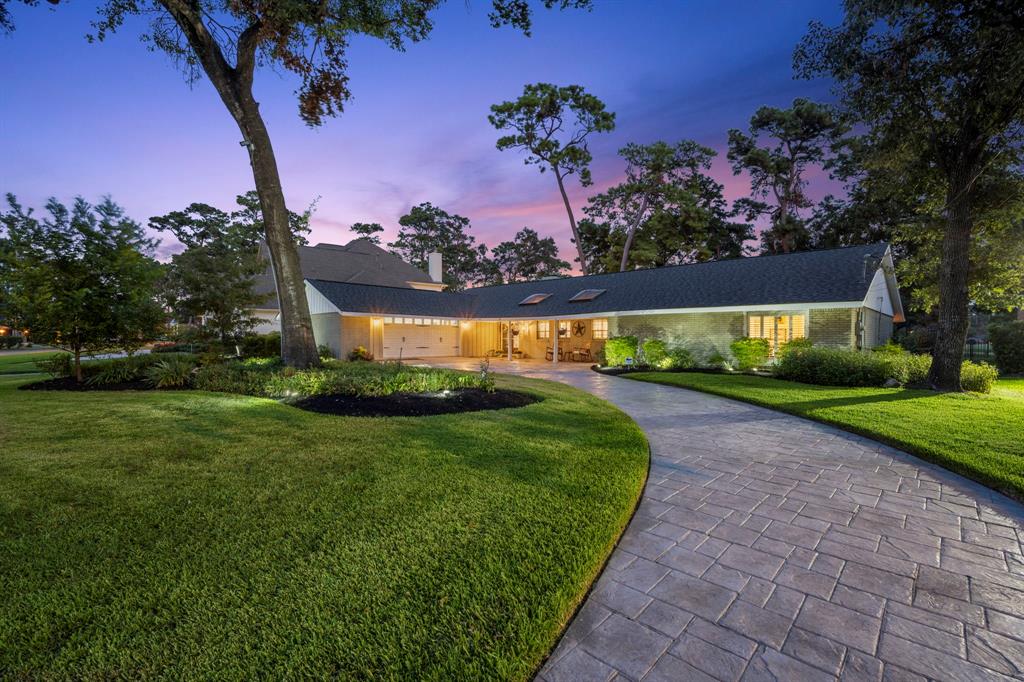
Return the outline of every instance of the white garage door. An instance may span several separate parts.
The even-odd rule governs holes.
[[[449,356],[458,355],[458,327],[446,325],[385,324],[383,328],[383,357],[387,359]]]

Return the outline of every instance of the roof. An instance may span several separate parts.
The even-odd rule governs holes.
[[[748,257],[685,265],[472,288],[461,293],[422,291],[314,280],[310,283],[343,312],[489,318],[537,318],[636,311],[827,303],[863,302],[874,274],[889,248],[885,243],[771,256]],[[571,298],[586,288],[606,290],[591,300],[572,302]],[[535,305],[519,305],[532,294],[551,294]]]
[[[409,282],[433,283],[428,274],[366,239],[356,239],[345,245],[338,245],[322,243],[312,246],[299,246],[298,251],[303,278],[379,286],[409,288]],[[264,243],[260,249],[268,264],[265,272],[255,278],[254,292],[270,296],[268,300],[259,305],[259,309],[275,309],[279,307],[273,273],[267,248]]]

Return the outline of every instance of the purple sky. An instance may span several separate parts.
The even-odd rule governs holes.
[[[525,83],[581,84],[617,113],[617,130],[592,139],[594,187],[570,189],[578,213],[589,195],[617,182],[623,170],[615,151],[626,143],[691,138],[721,151],[712,171],[732,199],[748,192],[746,178],[733,176],[724,155],[727,129],[746,126],[752,112],[762,104],[785,106],[796,96],[828,100],[828,83],[793,80],[791,52],[813,18],[836,24],[841,13],[835,2],[670,2],[666,0],[596,0],[594,11],[538,12],[532,39],[508,29],[492,30],[487,22],[488,1],[452,1],[436,12],[433,37],[399,54],[370,39],[356,40],[349,54],[352,100],[343,114],[317,129],[306,128],[297,115],[293,80],[266,69],[257,74],[256,91],[275,146],[289,207],[300,211],[319,196],[311,242],[347,242],[352,222],[381,222],[392,240],[400,216],[424,200],[471,218],[476,239],[493,246],[526,225],[555,238],[565,257],[571,254],[566,217],[553,178],[523,164],[521,155],[494,149],[497,133],[485,120],[490,104],[517,97]],[[66,201],[79,194],[93,201],[108,192],[139,221],[199,201],[230,210],[234,196],[254,186],[240,134],[207,81],[190,88],[165,55],[148,51],[138,39],[142,23],[132,22],[103,44],[86,44],[92,9],[80,5],[30,8],[14,5],[15,33],[0,40],[0,137],[0,191],[15,193],[23,203],[39,207],[50,194]],[[831,187],[820,178],[811,185],[815,199]],[[163,254],[175,249],[173,238],[164,236]]]

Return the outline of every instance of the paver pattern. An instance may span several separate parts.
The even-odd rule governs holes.
[[[497,362],[494,369],[567,382],[609,400],[629,414],[647,434],[654,454],[641,504],[604,571],[537,679],[547,682],[570,680],[844,680],[1024,680],[1024,507],[984,487],[887,446],[827,426],[739,402],[685,390],[602,376],[581,367]]]

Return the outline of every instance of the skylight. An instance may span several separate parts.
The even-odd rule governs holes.
[[[592,301],[607,291],[604,289],[584,289],[573,296],[570,300],[570,302],[581,302]]]
[[[538,294],[533,294],[522,300],[518,305],[534,305],[539,303],[549,297],[552,294],[544,293],[536,293]]]

